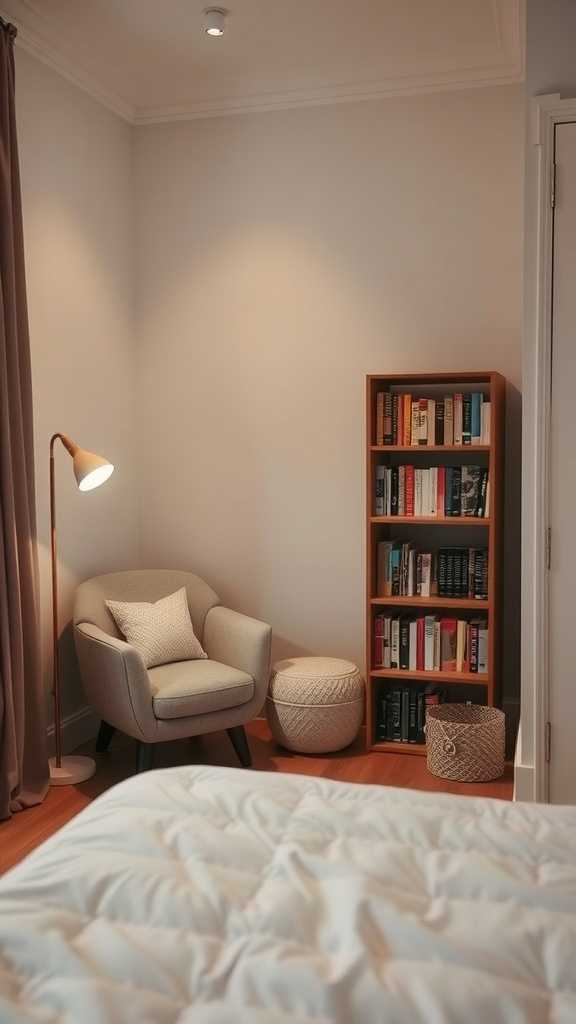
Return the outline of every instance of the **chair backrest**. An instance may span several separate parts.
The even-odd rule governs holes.
[[[74,625],[86,622],[96,625],[110,635],[117,637],[121,636],[111,615],[105,604],[106,600],[155,602],[181,588],[186,587],[189,610],[196,635],[202,642],[206,615],[211,608],[221,603],[218,595],[199,577],[191,573],[174,570],[133,570],[97,576],[84,582],[76,589],[74,610]]]

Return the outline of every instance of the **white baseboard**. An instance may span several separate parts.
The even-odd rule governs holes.
[[[522,801],[531,802],[535,801],[535,777],[534,766],[519,763],[515,763],[514,768],[514,790],[513,797],[514,801]]]
[[[79,746],[94,738],[97,734],[99,726],[99,720],[91,707],[84,707],[62,718],[62,744],[64,753],[69,753],[73,751]],[[49,752],[49,756],[54,756],[54,724],[50,724],[47,731]]]

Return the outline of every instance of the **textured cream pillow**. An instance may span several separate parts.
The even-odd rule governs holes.
[[[190,616],[185,587],[176,592],[153,603],[141,602],[123,602],[107,600],[106,604],[123,636],[141,655],[147,668],[172,662],[208,658],[195,634]]]

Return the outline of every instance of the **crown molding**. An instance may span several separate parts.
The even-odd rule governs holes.
[[[471,69],[425,76],[409,76],[364,84],[328,87],[312,90],[294,90],[283,93],[271,93],[187,104],[182,106],[173,106],[143,109],[137,109],[134,116],[134,124],[140,126],[253,113],[363,101],[517,83],[524,80],[523,66],[519,62],[506,67]]]
[[[33,6],[26,4],[25,9],[28,22],[32,21],[34,28],[17,20],[0,8],[0,15],[15,24],[18,31],[16,44],[90,96],[129,124],[141,126],[217,117],[337,104],[519,83],[524,80],[523,40],[524,0],[517,0],[508,25],[508,46],[504,45],[503,0],[492,0],[492,7],[501,58],[496,64],[462,67],[419,75],[389,77],[362,83],[338,84],[313,89],[297,88],[282,92],[265,91],[256,94],[192,102],[179,106],[136,108],[101,85],[48,43],[33,21],[38,18]]]
[[[5,20],[14,24],[17,30],[16,46],[30,54],[91,97],[100,104],[130,124],[135,124],[135,111],[133,106],[104,88],[50,45],[40,33],[30,28],[0,8],[0,14]]]

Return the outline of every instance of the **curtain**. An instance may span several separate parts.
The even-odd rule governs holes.
[[[15,117],[14,28],[0,19],[0,819],[42,800],[47,790],[48,776],[45,705],[42,681],[38,599],[38,564],[36,540],[31,373],[25,281],[22,218]]]

